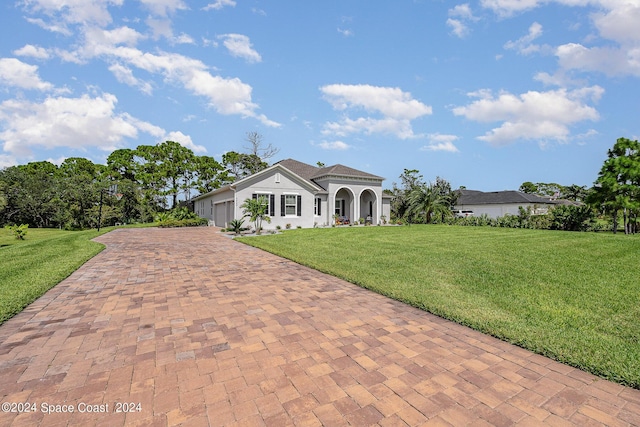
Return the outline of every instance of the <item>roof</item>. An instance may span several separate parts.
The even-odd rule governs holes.
[[[534,195],[511,190],[491,192],[485,192],[465,189],[463,190],[459,190],[460,194],[457,203],[459,205],[470,205],[493,204],[519,204],[523,203],[538,204],[555,204],[554,201]]]
[[[314,166],[292,159],[285,159],[275,163],[283,166],[287,169],[301,177],[311,182],[315,185],[320,185],[314,180],[327,176],[336,176],[382,180],[385,178],[339,164],[322,168]]]

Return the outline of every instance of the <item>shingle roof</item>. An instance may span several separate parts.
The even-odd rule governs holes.
[[[507,191],[486,192],[464,189],[466,190],[460,190],[460,195],[457,203],[460,205],[498,204],[536,203],[543,204],[554,204],[554,201],[534,195],[511,190]]]
[[[292,172],[305,179],[312,182],[315,185],[320,185],[314,180],[326,176],[345,176],[357,178],[378,179],[382,180],[383,178],[375,175],[352,168],[339,164],[322,168],[314,166],[292,159],[286,159],[275,163],[283,166]]]

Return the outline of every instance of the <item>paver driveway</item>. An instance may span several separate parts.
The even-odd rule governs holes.
[[[108,248],[24,311],[0,327],[0,396],[4,405],[0,417],[1,426],[117,425],[274,425],[457,425],[640,425],[640,391],[622,387],[385,298],[345,282],[228,239],[212,228],[190,229],[119,229],[99,238]],[[33,410],[20,414],[6,411],[6,403],[16,403],[8,409]],[[73,409],[74,413],[54,412]]]

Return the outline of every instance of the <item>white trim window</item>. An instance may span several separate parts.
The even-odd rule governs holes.
[[[321,198],[316,197],[314,200],[314,215],[317,216],[321,216]]]
[[[334,213],[338,215],[339,216],[344,216],[345,212],[345,200],[343,199],[337,199],[336,197],[335,202],[335,209]]]
[[[296,194],[281,194],[281,216],[302,216],[301,201],[301,196]]]

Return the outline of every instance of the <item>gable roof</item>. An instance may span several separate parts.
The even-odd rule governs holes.
[[[464,190],[459,190],[460,195],[457,202],[458,205],[470,205],[493,204],[517,204],[521,203],[544,204],[555,204],[554,201],[534,195],[511,190],[491,192],[486,192],[462,189]]]

